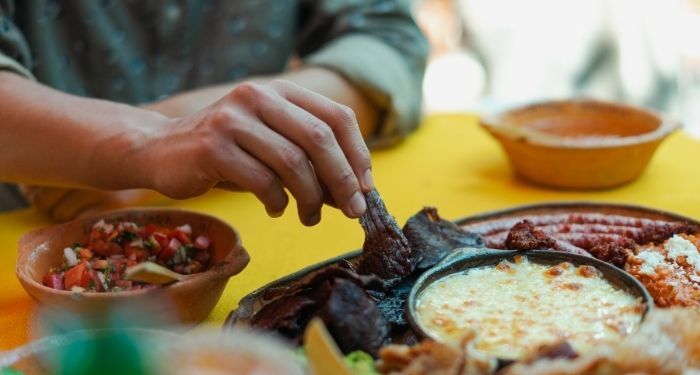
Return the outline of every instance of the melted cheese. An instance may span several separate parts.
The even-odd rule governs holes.
[[[417,309],[419,324],[434,338],[459,345],[462,338],[471,332],[476,332],[476,349],[504,358],[516,359],[540,346],[567,340],[572,347],[580,353],[587,351],[597,344],[617,341],[636,329],[641,319],[641,305],[634,297],[614,287],[599,275],[598,271],[586,266],[576,268],[569,263],[552,266],[531,263],[521,258],[516,263],[504,262],[496,266],[473,269],[465,273],[450,275],[428,286],[418,298]]]

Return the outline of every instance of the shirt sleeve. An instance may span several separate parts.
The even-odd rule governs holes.
[[[10,71],[31,79],[35,79],[30,71],[31,63],[31,56],[29,48],[23,35],[13,22],[14,12],[14,1],[10,0],[0,0],[0,70]]]
[[[427,41],[415,23],[411,13],[412,0],[381,0],[371,1],[349,0],[306,0],[304,4],[297,50],[305,64],[321,65],[337,71],[348,79],[370,100],[382,110],[381,122],[368,142],[370,146],[382,146],[391,144],[401,139],[419,124],[422,110],[422,81],[428,53]]]

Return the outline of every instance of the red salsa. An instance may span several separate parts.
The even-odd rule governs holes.
[[[81,292],[113,292],[154,287],[150,284],[123,280],[125,269],[145,261],[153,261],[181,274],[191,274],[201,272],[208,267],[211,256],[211,240],[205,236],[193,236],[191,226],[186,224],[175,228],[160,227],[152,224],[141,226],[131,222],[106,223],[102,219],[93,225],[87,244],[77,243],[63,250],[63,264],[59,267],[52,267],[43,279],[43,285],[54,289]]]

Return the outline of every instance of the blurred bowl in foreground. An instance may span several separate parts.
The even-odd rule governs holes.
[[[516,175],[534,183],[556,188],[575,189],[598,189],[618,186],[632,181],[643,172],[660,143],[680,125],[650,111],[625,105],[591,100],[565,100],[540,103],[514,109],[492,116],[483,117],[480,124],[499,141],[507,154]]]

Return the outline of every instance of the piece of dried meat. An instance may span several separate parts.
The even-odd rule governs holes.
[[[365,232],[365,240],[361,257],[358,262],[357,271],[362,274],[373,274],[391,283],[395,282],[411,274],[414,268],[411,249],[408,241],[399,227],[395,219],[388,213],[384,204],[376,189],[366,194],[367,210],[360,218],[360,222]]]
[[[435,265],[452,251],[457,248],[470,247],[484,247],[485,244],[482,238],[477,234],[465,231],[455,224],[449,221],[444,220],[439,216],[436,208],[432,207],[425,207],[420,211],[409,219],[403,229],[404,234],[408,240],[412,250],[413,262],[418,269],[426,269]]]
[[[318,315],[324,322],[336,342],[343,353],[347,353],[358,350],[364,351],[376,357],[380,348],[389,342],[389,336],[390,328],[382,313],[378,310],[375,303],[362,288],[350,281],[339,278],[328,282],[324,287],[327,291],[325,302]]]

